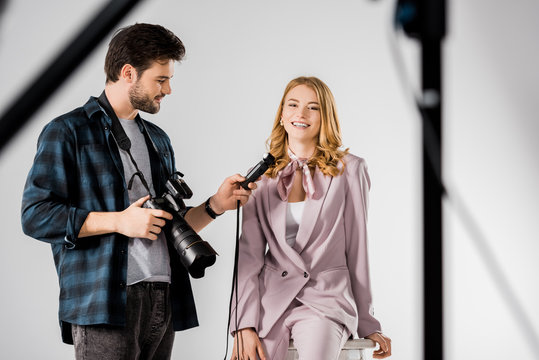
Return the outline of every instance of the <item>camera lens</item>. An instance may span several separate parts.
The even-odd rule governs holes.
[[[174,216],[174,217],[171,223],[171,240],[174,247],[180,255],[181,262],[186,267],[193,278],[200,278],[204,276],[205,268],[215,264],[217,252],[193,230],[181,216]]]

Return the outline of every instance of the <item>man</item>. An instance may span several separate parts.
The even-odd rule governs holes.
[[[159,25],[137,24],[119,30],[111,40],[105,62],[106,84],[104,92],[99,98],[91,97],[85,105],[55,119],[45,126],[39,138],[37,153],[24,190],[22,206],[22,226],[27,235],[51,244],[60,285],[59,318],[64,342],[75,345],[75,354],[78,359],[169,359],[175,331],[190,328],[198,325],[188,274],[162,228],[173,216],[167,211],[143,207],[150,195],[161,196],[165,191],[167,177],[175,172],[173,151],[168,136],[158,127],[140,118],[138,112],[157,113],[164,97],[170,94],[175,62],[181,60],[185,53],[184,45],[173,33]],[[245,179],[238,174],[226,179],[215,194],[200,206],[188,209],[183,218],[198,232],[220,214],[235,207],[236,201],[246,202],[251,193],[237,184]],[[125,147],[115,124],[120,124],[131,145]]]

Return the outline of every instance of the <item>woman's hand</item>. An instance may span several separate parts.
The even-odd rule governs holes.
[[[376,332],[365,337],[372,340],[379,345],[379,348],[373,352],[373,358],[380,359],[388,357],[391,355],[391,339],[383,334]]]
[[[257,360],[259,356],[261,360],[266,360],[266,356],[259,338],[257,334],[254,329],[250,328],[245,328],[237,331],[234,337],[234,342],[232,355],[231,360]],[[238,356],[238,346],[241,350],[239,358]]]

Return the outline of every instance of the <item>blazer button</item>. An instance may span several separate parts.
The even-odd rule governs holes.
[[[303,276],[304,274],[304,278],[308,278],[309,276],[307,272],[304,272]]]
[[[288,272],[287,271],[283,271],[282,273],[282,277],[286,277],[288,274]]]

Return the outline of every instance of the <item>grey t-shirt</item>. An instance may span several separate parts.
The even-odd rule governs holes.
[[[143,281],[151,281],[170,282],[170,260],[165,236],[162,231],[158,236],[158,240],[151,240],[143,238],[130,238],[128,248],[128,259],[127,284],[130,285]],[[131,141],[131,147],[130,151],[151,190],[153,195],[156,195],[153,186],[151,168],[148,148],[146,144],[144,136],[140,129],[138,124],[133,120],[119,119],[122,126]],[[149,194],[137,175],[133,181],[131,190],[127,190],[130,204]],[[136,171],[135,167],[126,151],[119,149],[120,154],[123,165],[125,177],[127,184]]]

